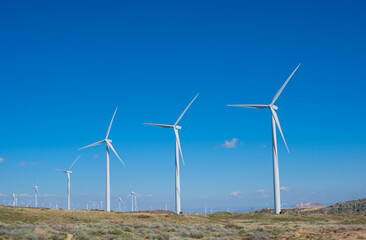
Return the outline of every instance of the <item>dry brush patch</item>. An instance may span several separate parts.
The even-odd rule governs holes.
[[[208,215],[195,214],[191,215],[179,215],[169,212],[161,211],[126,213],[95,211],[69,211],[45,209],[0,207],[0,239],[153,239],[167,240],[172,239],[281,239],[366,239],[366,231],[365,227],[366,215],[315,214],[301,215],[276,215],[247,213],[243,214],[217,213]]]

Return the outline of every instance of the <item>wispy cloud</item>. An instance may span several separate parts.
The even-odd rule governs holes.
[[[288,192],[291,191],[291,188],[283,186],[283,187],[280,188],[281,192],[282,191]]]
[[[241,197],[242,196],[242,192],[238,191],[233,191],[235,192],[231,192],[230,195],[230,196],[235,197]]]
[[[255,192],[260,193],[264,194],[265,192],[265,190],[264,189],[260,189]]]
[[[24,193],[19,193],[21,194],[14,193],[19,197],[32,197],[32,195]],[[4,194],[0,193],[0,197],[9,197],[12,195],[10,194]]]
[[[29,194],[19,194],[16,196],[23,197],[31,197],[31,195]]]
[[[58,195],[56,194],[49,194],[45,193],[47,194],[41,194],[38,196],[43,197],[55,197]]]
[[[39,165],[43,164],[40,162],[28,162],[24,161],[20,163],[19,166],[22,167],[26,166],[26,165],[30,166]]]
[[[268,198],[271,196],[269,195],[268,194],[264,189],[260,189],[256,191],[256,192],[261,194],[263,198]]]
[[[225,140],[225,143],[220,145],[222,146],[221,147],[229,149],[230,148],[234,148],[236,147],[239,140],[240,139],[234,138],[233,139],[229,141]]]
[[[99,155],[97,153],[95,156],[94,154],[94,159],[98,159],[99,157]]]
[[[4,162],[4,158],[0,158],[0,163]]]

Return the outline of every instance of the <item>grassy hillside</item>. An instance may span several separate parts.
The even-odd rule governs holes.
[[[282,213],[293,214],[347,214],[365,214],[366,212],[366,199],[358,199],[360,200],[355,200],[336,203],[330,206],[319,207],[307,208],[292,208],[282,209]],[[270,209],[266,208],[267,209],[263,209],[255,211],[254,213],[265,214],[274,214],[274,209]]]
[[[366,239],[366,216],[362,214],[345,215],[337,214],[290,215],[242,214],[217,213],[208,215],[177,215],[173,213],[164,211],[129,213],[109,213],[101,211],[70,211],[26,208],[0,207],[0,239],[159,239],[163,240],[168,239]]]

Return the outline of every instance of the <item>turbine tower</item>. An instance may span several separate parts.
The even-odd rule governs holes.
[[[175,136],[175,210],[177,214],[181,214],[181,202],[180,185],[180,181],[179,160],[179,153],[181,156],[183,165],[185,165],[182,153],[179,136],[178,132],[181,128],[182,127],[177,125],[185,113],[194,101],[197,98],[199,94],[197,94],[194,98],[189,104],[180,116],[174,125],[159,124],[145,123],[143,124],[150,125],[165,128],[173,128]]]
[[[119,205],[118,204],[119,208],[118,206],[118,211],[121,212],[121,206],[122,198],[120,197],[118,197]]]
[[[116,108],[109,126],[105,139],[92,144],[86,146],[79,149],[79,150],[90,147],[102,144],[102,143],[106,143],[106,211],[109,212],[110,212],[110,174],[109,155],[109,149],[111,149],[121,162],[124,166],[125,165],[121,158],[120,158],[115,150],[111,144],[112,140],[108,139],[108,138],[113,121],[118,108]]]
[[[70,210],[70,193],[71,189],[70,178],[70,174],[72,173],[71,169],[76,162],[80,157],[82,155],[79,155],[74,161],[70,167],[69,170],[65,170],[55,169],[58,171],[65,173],[67,173],[68,180],[67,187],[67,210]]]
[[[287,84],[290,80],[295,72],[296,72],[300,65],[300,63],[288,78],[279,90],[274,97],[272,101],[269,105],[259,105],[255,104],[245,105],[227,105],[229,106],[249,108],[258,109],[264,109],[268,108],[271,113],[272,129],[272,140],[273,162],[273,179],[274,195],[274,199],[275,213],[278,214],[281,212],[280,189],[279,175],[278,158],[277,146],[276,129],[276,124],[281,135],[286,147],[289,153],[289,149],[286,143],[280,124],[276,111],[278,107],[274,105],[274,104]]]
[[[35,208],[37,208],[38,193],[38,186],[34,186],[35,194]]]

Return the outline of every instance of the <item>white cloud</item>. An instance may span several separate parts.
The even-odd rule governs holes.
[[[40,165],[43,163],[39,162],[28,162],[24,161],[20,163],[19,166],[22,167],[26,166],[27,165],[32,166],[36,165]]]
[[[260,193],[264,194],[265,192],[265,190],[264,189],[260,189],[255,192]]]
[[[240,139],[234,138],[233,139],[229,141],[225,140],[225,143],[220,145],[223,147],[224,148],[234,148],[236,147],[239,140]]]
[[[32,195],[23,193],[19,194],[15,193],[18,197],[32,197]],[[0,197],[9,197],[12,195],[10,194],[0,194]]]
[[[279,189],[282,191],[289,192],[291,189],[288,187],[287,187],[284,186]]]
[[[235,197],[240,197],[242,193],[243,192],[237,191],[233,191],[235,192],[231,192],[230,195],[230,196]]]
[[[4,160],[4,158],[0,158],[0,162],[1,164]]]
[[[19,194],[16,196],[23,197],[31,197],[31,195],[27,194]]]
[[[58,195],[54,194],[41,194],[38,196],[43,197],[55,197]]]

